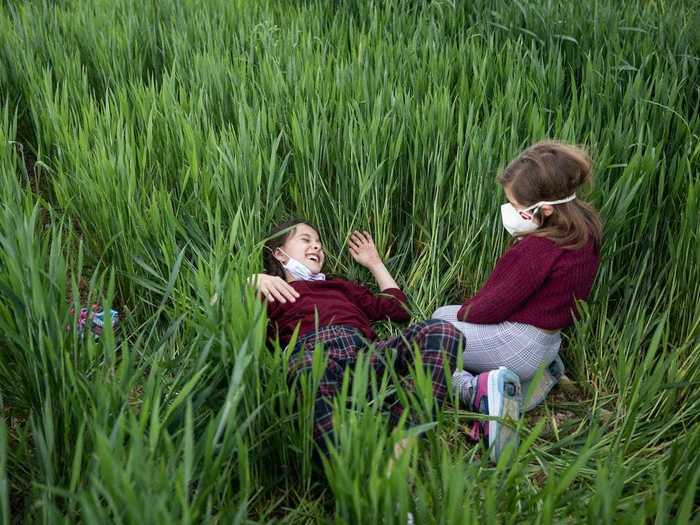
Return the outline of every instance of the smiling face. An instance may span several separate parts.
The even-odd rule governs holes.
[[[315,229],[305,223],[300,223],[294,227],[283,244],[274,250],[274,257],[284,265],[291,257],[306,265],[313,273],[319,273],[322,269],[325,258],[321,241],[319,236]]]

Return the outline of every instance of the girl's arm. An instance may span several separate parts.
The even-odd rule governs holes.
[[[294,303],[300,294],[288,283],[283,279],[279,277],[261,273],[251,276],[249,281],[254,285],[261,296],[267,299],[270,304],[277,301],[284,304],[288,301]]]
[[[400,288],[380,258],[371,235],[367,232],[354,231],[351,235],[348,241],[348,247],[351,255],[356,262],[365,267],[372,273],[381,291],[393,288]]]
[[[465,301],[457,314],[457,320],[478,324],[495,324],[505,321],[523,305],[543,284],[549,275],[558,254],[542,238],[531,236],[520,241],[503,254],[486,282],[477,293]]]
[[[408,321],[411,317],[406,305],[407,301],[405,294],[399,288],[389,288],[377,294],[372,293],[370,290],[359,284],[346,281],[346,290],[349,296],[352,300],[365,314],[370,321],[390,320],[398,322]]]
[[[369,270],[375,278],[380,289],[381,293],[375,295],[363,286],[352,284],[349,289],[355,303],[359,305],[371,321],[386,319],[401,322],[410,320],[410,315],[406,306],[407,300],[405,295],[400,289],[398,285],[381,260],[371,235],[367,232],[354,231],[348,241],[348,248],[354,260]]]

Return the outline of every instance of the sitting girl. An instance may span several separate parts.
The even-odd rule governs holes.
[[[370,323],[380,320],[406,321],[410,318],[405,306],[406,297],[380,259],[369,233],[353,233],[348,243],[351,256],[373,274],[382,293],[375,295],[363,286],[338,278],[327,278],[321,273],[325,256],[317,231],[305,221],[295,220],[277,225],[268,237],[263,256],[266,273],[256,275],[257,289],[267,300],[267,310],[272,332],[284,344],[288,343],[298,326],[299,332],[289,368],[292,377],[311,370],[313,353],[316,345],[321,344],[328,361],[314,403],[314,438],[322,453],[327,450],[326,439],[332,440],[332,402],[342,386],[345,371],[353,366],[359,353],[372,344],[376,350],[370,354],[370,364],[380,377],[385,369],[386,350],[393,350],[395,370],[399,376],[407,376],[415,361],[414,350],[420,352],[421,361],[432,382],[432,391],[437,404],[443,404],[448,394],[445,368],[453,372],[457,354],[464,346],[463,337],[449,322],[430,320],[410,326],[399,336],[377,342]],[[396,423],[403,409],[397,402],[391,409],[391,422]]]
[[[505,366],[527,382],[540,367],[547,367],[557,358],[561,341],[560,330],[573,323],[577,301],[588,298],[598,267],[602,232],[601,222],[595,209],[575,194],[581,185],[591,181],[591,160],[585,151],[573,146],[557,142],[540,142],[527,149],[511,162],[497,180],[503,186],[508,202],[501,207],[501,216],[504,227],[515,239],[514,243],[499,259],[492,273],[480,290],[461,305],[439,307],[432,318],[450,321],[466,338],[462,364],[466,372],[456,372],[452,382],[458,390],[461,402],[468,407],[479,408],[487,388],[489,372]],[[490,429],[480,423],[473,428],[474,435],[488,433]]]

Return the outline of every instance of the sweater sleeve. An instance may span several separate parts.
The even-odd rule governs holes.
[[[363,286],[355,283],[348,282],[348,291],[354,303],[364,311],[370,321],[389,320],[401,322],[410,320],[410,315],[406,307],[407,299],[403,291],[397,288],[389,288],[377,294],[373,294],[370,290]]]
[[[266,307],[267,314],[268,320],[275,320],[279,316],[280,312],[280,303],[277,301],[271,302],[265,299],[264,298],[263,303]]]
[[[543,284],[550,273],[559,253],[548,241],[539,237],[531,236],[520,241],[503,254],[486,282],[478,292],[464,302],[457,315],[458,320],[478,324],[495,324],[505,321],[523,305]]]

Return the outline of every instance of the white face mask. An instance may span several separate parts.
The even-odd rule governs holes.
[[[304,280],[326,280],[325,274],[321,273],[313,273],[305,264],[290,256],[280,248],[281,252],[288,257],[288,262],[282,265],[284,269],[297,279]]]
[[[574,194],[564,199],[552,201],[541,201],[522,210],[518,210],[509,203],[506,203],[501,206],[501,216],[503,225],[508,232],[513,236],[522,235],[533,232],[538,229],[540,225],[535,219],[535,215],[542,205],[554,205],[569,202],[575,199],[576,195]]]

